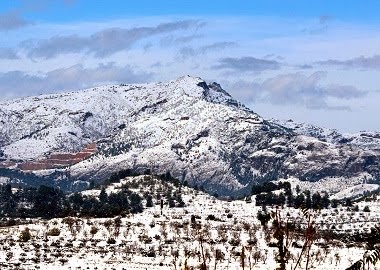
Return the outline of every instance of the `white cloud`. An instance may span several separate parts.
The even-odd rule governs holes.
[[[257,103],[260,102],[265,102],[277,105],[299,105],[306,108],[311,109],[346,110],[350,110],[350,105],[338,105],[329,103],[329,98],[334,98],[344,100],[352,100],[364,97],[368,92],[360,90],[353,86],[333,84],[323,84],[323,80],[326,76],[326,72],[315,72],[307,76],[301,73],[280,74],[274,77],[266,79],[263,83],[242,81],[238,81],[230,85],[236,92],[240,99]]]
[[[41,76],[31,75],[20,71],[16,71],[4,73],[0,73],[0,92],[5,96],[10,98],[20,96],[30,95],[30,93],[39,94],[57,92],[65,90],[71,90],[105,84],[112,83],[134,83],[145,82],[151,79],[153,74],[144,72],[136,72],[132,67],[128,66],[121,67],[117,66],[113,63],[108,63],[106,64],[100,64],[94,68],[86,68],[79,64],[71,67],[53,70],[48,72]]]
[[[44,89],[48,91],[64,89],[76,89],[85,85],[97,84],[103,81],[120,81],[124,70],[127,82],[148,80],[163,81],[172,79],[185,74],[189,74],[220,82],[224,88],[244,103],[254,100],[256,105],[261,104],[273,107],[293,106],[294,113],[304,114],[305,109],[311,113],[326,111],[333,115],[344,109],[359,110],[355,103],[367,99],[366,92],[377,90],[380,80],[377,58],[379,54],[380,32],[378,25],[350,24],[326,17],[312,19],[253,17],[198,17],[167,16],[163,17],[141,17],[99,22],[71,22],[67,24],[37,24],[4,32],[4,39],[0,40],[0,57],[7,58],[0,61],[1,93],[14,96],[21,95],[31,95],[39,93]],[[159,26],[181,21],[199,22],[187,27],[163,28]],[[328,25],[328,29],[310,35],[302,29],[316,29]],[[53,70],[62,72],[67,80],[59,78]],[[102,63],[115,62],[110,67],[101,69]],[[25,40],[31,41],[21,48],[16,45]],[[315,63],[324,59],[335,61],[324,64]],[[83,76],[69,76],[69,70],[77,74],[83,72]],[[346,126],[351,126],[350,120],[346,120]]]

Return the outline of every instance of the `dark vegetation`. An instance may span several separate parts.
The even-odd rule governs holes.
[[[66,194],[58,188],[51,187],[44,185],[37,187],[17,187],[12,192],[12,186],[8,184],[0,186],[0,217],[7,218],[34,218],[38,217],[47,218],[65,217],[69,216],[90,217],[112,217],[120,215],[122,216],[131,213],[138,213],[143,211],[144,207],[152,207],[154,203],[161,201],[171,207],[184,207],[185,205],[181,196],[181,185],[179,181],[171,177],[169,173],[159,176],[145,176],[138,182],[134,180],[124,184],[115,192],[107,194],[104,187],[110,184],[118,182],[122,179],[133,174],[129,171],[122,171],[113,175],[101,185],[95,185],[92,183],[90,188],[96,188],[101,189],[99,196],[87,196],[80,193]],[[153,187],[157,182],[160,184],[158,189],[145,190],[149,187]],[[134,192],[130,189],[141,189],[139,193]]]
[[[78,179],[73,179],[68,173],[60,171],[56,171],[48,175],[38,175],[28,172],[24,172],[18,169],[14,169],[0,168],[0,177],[4,177],[9,178],[11,183],[17,183],[17,186],[20,186],[24,188],[29,187],[33,187],[37,188],[42,185],[49,186],[58,186],[63,191],[69,191],[74,192],[83,190],[87,188],[87,181],[81,181]]]
[[[257,184],[252,187],[252,195],[256,195],[256,205],[259,206],[277,206],[284,206],[285,204],[290,207],[300,208],[303,207],[309,209],[319,209],[328,208],[331,204],[332,208],[337,206],[338,202],[333,200],[330,201],[329,196],[327,192],[318,192],[311,194],[310,190],[306,190],[302,192],[300,191],[299,187],[296,187],[296,194],[293,193],[289,182],[280,182],[276,183],[270,182],[261,184]],[[274,191],[280,191],[275,193]]]
[[[135,213],[143,211],[142,199],[139,195],[127,189],[123,189],[122,191],[107,195],[103,188],[98,197],[84,196],[79,193],[75,193],[71,195],[66,195],[59,189],[42,185],[37,188],[32,187],[24,188],[18,188],[16,192],[12,192],[12,187],[8,184],[0,187],[0,217],[23,218],[37,218],[35,217],[50,218],[73,216],[96,217],[107,217],[119,215],[127,213]]]

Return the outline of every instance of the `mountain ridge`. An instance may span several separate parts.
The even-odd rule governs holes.
[[[55,171],[62,171],[70,181],[101,182],[115,172],[127,169],[137,172],[150,171],[157,174],[170,173],[175,177],[192,185],[202,186],[210,192],[216,192],[222,195],[241,194],[248,194],[253,183],[295,177],[303,181],[315,181],[333,179],[352,179],[353,186],[365,180],[377,181],[379,174],[379,152],[376,148],[367,149],[361,148],[356,145],[334,142],[296,129],[272,120],[266,120],[236,100],[217,83],[208,84],[199,77],[184,76],[179,79],[163,83],[110,85],[88,89],[83,91],[24,98],[0,103],[0,121],[3,125],[0,130],[0,151],[6,160],[33,160],[45,158],[56,152],[76,152],[92,143],[96,143],[97,151],[87,159]],[[59,185],[59,179],[54,184]]]

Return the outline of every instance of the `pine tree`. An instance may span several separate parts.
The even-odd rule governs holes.
[[[99,201],[103,203],[107,202],[108,200],[108,196],[106,192],[104,186],[101,190],[100,194],[99,195]]]

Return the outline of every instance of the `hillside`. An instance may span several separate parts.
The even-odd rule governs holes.
[[[379,174],[379,152],[375,147],[365,148],[352,144],[337,143],[311,134],[303,134],[295,130],[264,119],[234,99],[216,83],[208,84],[200,78],[185,76],[171,82],[133,85],[111,85],[74,92],[25,98],[0,103],[0,151],[3,161],[1,167],[7,168],[6,174],[1,170],[2,176],[19,183],[26,179],[10,176],[9,171],[26,170],[39,176],[53,174],[52,183],[70,190],[79,182],[81,186],[91,181],[100,182],[108,178],[112,173],[125,170],[141,173],[148,171],[158,174],[170,173],[174,177],[193,186],[203,187],[211,193],[217,192],[221,195],[235,195],[249,193],[252,183],[292,177],[302,181],[344,181],[348,187],[367,181],[377,181]],[[81,152],[88,153],[78,160],[70,158]],[[89,145],[95,146],[94,151],[85,151]],[[44,167],[37,164],[50,164]]]
[[[5,226],[3,218],[0,230],[0,266],[5,269],[161,269],[184,269],[186,265],[197,270],[204,259],[209,269],[278,269],[278,250],[275,213],[281,217],[282,222],[287,224],[287,245],[288,251],[286,269],[294,269],[296,262],[300,262],[298,269],[305,269],[307,258],[310,258],[309,269],[345,269],[364,256],[373,252],[365,249],[364,244],[368,238],[379,239],[379,234],[375,234],[374,228],[379,223],[380,203],[379,198],[370,202],[357,202],[352,208],[342,205],[320,210],[309,210],[313,223],[314,235],[308,255],[301,253],[306,234],[307,219],[301,209],[284,206],[267,206],[265,212],[261,206],[255,206],[256,195],[249,200],[222,201],[203,192],[149,175],[134,177],[127,177],[118,182],[105,187],[106,197],[101,200],[101,189],[87,190],[81,193],[82,198],[95,204],[102,202],[112,204],[116,194],[137,193],[143,198],[139,203],[142,211],[132,212],[130,206],[124,206],[121,215],[112,215],[109,210],[103,212],[108,216],[95,218],[87,213],[59,218],[43,219],[8,219]],[[86,202],[79,206],[78,194],[73,194],[70,200],[72,207],[88,208]],[[170,203],[172,197],[181,198],[182,204]],[[260,220],[260,215],[271,215],[265,224]],[[366,207],[370,207],[371,211],[365,211]],[[373,267],[365,269],[379,269]]]
[[[380,132],[373,132],[363,131],[351,134],[349,133],[342,133],[334,129],[324,128],[305,123],[299,123],[292,120],[285,120],[270,119],[269,122],[276,124],[281,125],[288,128],[297,134],[302,135],[314,137],[320,140],[338,145],[346,145],[358,147],[364,149],[371,150],[379,150],[380,146]]]

